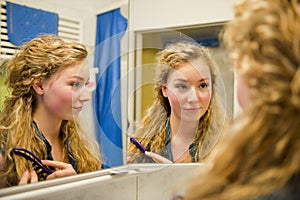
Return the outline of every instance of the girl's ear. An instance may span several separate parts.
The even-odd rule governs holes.
[[[167,87],[166,86],[162,86],[162,92],[163,96],[167,98],[168,97],[167,92]]]
[[[44,92],[42,84],[33,84],[33,88],[38,95],[43,95]]]

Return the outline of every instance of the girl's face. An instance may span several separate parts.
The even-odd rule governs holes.
[[[89,91],[87,87],[89,79],[89,69],[87,65],[83,62],[79,62],[75,64],[67,67],[61,71],[60,71],[48,80],[44,80],[42,83],[43,90],[42,101],[39,102],[47,113],[51,116],[58,118],[62,120],[72,120],[78,117],[79,112],[83,109],[84,102],[90,100],[90,95]]]
[[[190,121],[188,122],[197,121],[204,115],[208,108],[210,103],[212,91],[211,75],[209,65],[201,59],[197,59],[190,63],[188,62],[183,64],[177,69],[170,73],[167,84],[163,87],[162,91],[164,96],[168,98],[171,108],[171,115],[179,120]]]

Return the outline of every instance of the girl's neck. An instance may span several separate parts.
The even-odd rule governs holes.
[[[40,130],[46,138],[50,143],[57,142],[59,139],[60,141],[60,133],[61,121],[47,120],[46,120],[39,116],[35,116],[34,119],[34,120],[37,124]]]
[[[198,126],[198,122],[193,122],[183,121],[171,115],[170,118],[170,124],[171,144],[171,149],[173,157],[174,162],[191,162],[192,160],[191,156],[189,152],[189,148],[193,141],[195,136],[196,131]]]
[[[193,122],[187,121],[183,121],[171,115],[170,117],[170,121],[171,137],[175,137],[182,138],[186,140],[191,140],[194,138],[198,125],[199,122],[197,121],[191,121]]]

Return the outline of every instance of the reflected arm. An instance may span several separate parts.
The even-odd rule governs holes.
[[[158,154],[152,152],[146,151],[145,150],[145,155],[151,158],[157,163],[164,163],[169,164],[173,163],[173,162],[166,158]]]

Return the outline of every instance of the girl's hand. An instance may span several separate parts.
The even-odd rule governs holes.
[[[24,185],[30,183],[34,183],[38,182],[38,177],[35,171],[36,170],[34,170],[30,172],[28,171],[29,170],[25,171],[18,185]]]
[[[145,150],[145,155],[151,158],[157,163],[164,163],[169,164],[173,163],[173,162],[166,158],[158,154],[152,152],[146,151]]]
[[[70,176],[73,175],[77,174],[72,165],[67,163],[57,161],[43,160],[42,159],[42,163],[47,166],[51,166],[56,168],[56,172],[55,170],[52,174],[48,175],[46,179],[48,180],[53,179],[60,177]]]

